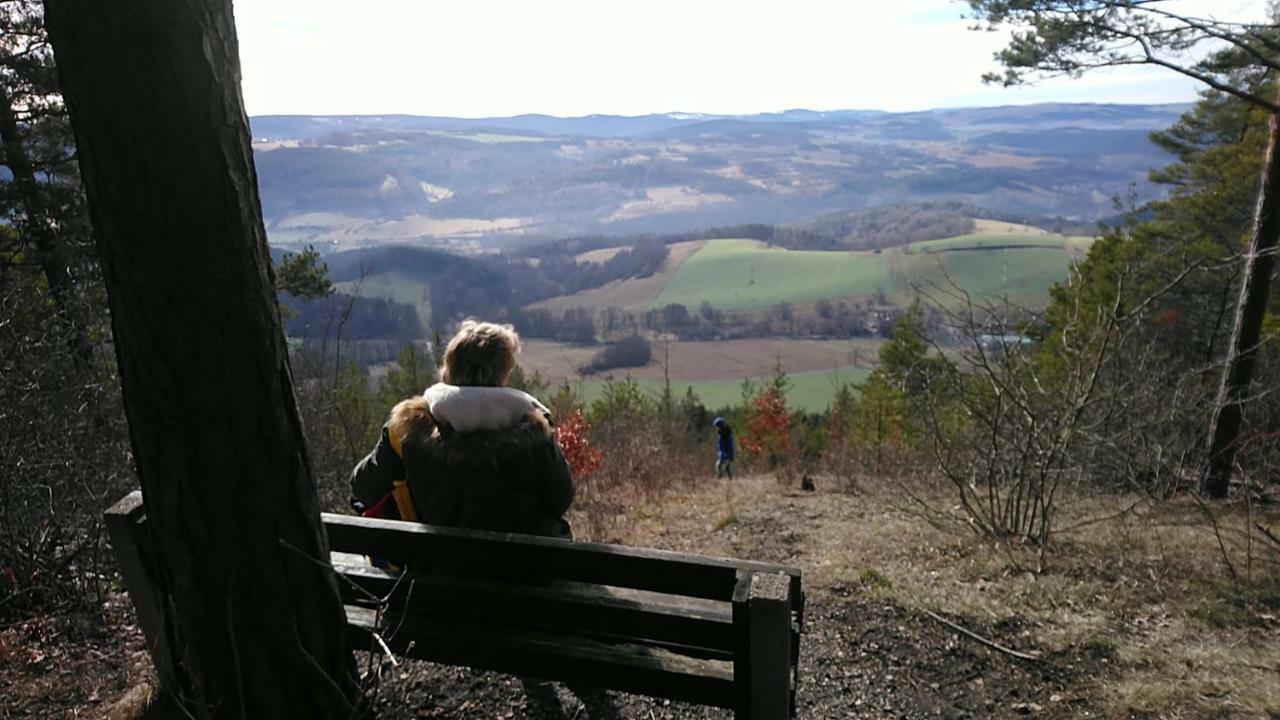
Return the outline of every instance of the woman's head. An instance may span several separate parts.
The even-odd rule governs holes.
[[[444,383],[462,386],[503,386],[515,365],[515,355],[521,350],[518,335],[510,325],[502,325],[467,318],[445,349],[441,379]]]

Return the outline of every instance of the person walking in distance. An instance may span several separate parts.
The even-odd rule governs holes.
[[[717,451],[716,472],[717,478],[727,477],[732,480],[732,467],[735,457],[735,449],[732,429],[723,417],[715,417],[713,424],[717,431]]]

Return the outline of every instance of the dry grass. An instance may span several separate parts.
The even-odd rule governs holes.
[[[930,488],[914,489],[932,509],[930,522],[906,502],[898,484],[863,479],[864,494],[782,492],[772,479],[756,478],[738,483],[729,502],[722,484],[708,479],[708,487],[671,499],[659,513],[632,518],[627,537],[639,544],[679,547],[690,542],[679,528],[693,526],[701,533],[691,549],[727,556],[751,553],[715,527],[719,518],[765,516],[805,534],[801,552],[792,561],[803,566],[811,593],[855,586],[904,606],[930,609],[976,628],[1019,627],[1012,640],[1018,647],[1032,647],[1044,654],[1098,663],[1100,680],[1078,690],[1115,717],[1276,717],[1280,712],[1280,569],[1255,556],[1252,580],[1243,577],[1247,564],[1242,541],[1226,545],[1240,578],[1232,580],[1211,525],[1192,501],[1158,503],[1139,497],[1111,496],[1077,498],[1067,502],[1058,527],[1080,526],[1062,534],[1051,552],[987,542],[968,532],[948,493]],[[1243,510],[1227,507],[1218,518],[1222,528],[1243,527]]]
[[[1055,234],[1043,229],[1023,224],[987,219],[975,219],[974,234],[1007,234],[1021,236],[1053,237]]]
[[[606,223],[642,217],[650,215],[686,211],[709,205],[723,204],[734,200],[730,196],[718,193],[704,193],[687,186],[663,186],[648,188],[644,199],[625,202],[612,213],[602,220]]]
[[[581,253],[575,256],[575,260],[579,262],[586,262],[602,264],[627,248],[624,246],[618,246],[593,250]]]
[[[825,340],[759,338],[721,341],[672,341],[669,345],[670,376],[673,381],[730,380],[770,375],[779,359],[788,373],[817,372],[852,366],[873,367],[883,339]],[[578,377],[577,368],[589,361],[599,348],[586,348],[545,340],[528,340],[523,342],[519,362],[527,372],[537,371],[551,381],[574,380]],[[629,374],[638,380],[662,380],[663,344],[653,343],[654,358],[647,366],[629,369]]]

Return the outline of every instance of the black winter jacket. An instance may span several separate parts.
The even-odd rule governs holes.
[[[433,420],[425,398],[416,398],[397,404],[373,451],[357,465],[351,476],[352,495],[369,507],[390,492],[394,481],[406,478],[420,522],[473,529],[562,537],[569,536],[568,523],[562,518],[573,500],[574,488],[568,465],[555,441],[549,414],[533,410],[511,427],[503,430],[459,433]],[[401,439],[403,459],[393,450],[390,437],[393,432]]]

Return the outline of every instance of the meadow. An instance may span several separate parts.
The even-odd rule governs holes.
[[[918,294],[946,306],[954,306],[962,301],[962,291],[979,304],[1005,300],[1021,306],[1041,306],[1047,301],[1049,287],[1064,280],[1075,257],[1072,253],[1039,245],[1012,247],[1007,246],[985,249],[956,249],[915,254],[894,254],[894,289],[891,297],[898,304],[905,304]]]
[[[423,327],[428,327],[431,319],[430,286],[428,281],[412,274],[396,270],[367,275],[363,280],[353,280],[334,283],[335,290],[368,298],[380,298],[413,306]]]
[[[823,299],[879,296],[893,304],[906,304],[917,294],[948,296],[959,288],[979,300],[991,301],[1003,298],[1022,304],[1042,304],[1050,287],[1066,278],[1071,263],[1087,250],[1091,238],[1011,232],[1007,233],[980,233],[918,243],[879,252],[794,251],[773,247],[754,240],[712,240],[676,268],[660,294],[650,303],[653,308],[676,302],[695,309],[705,302],[722,309],[758,309],[782,303],[802,304]]]
[[[840,368],[789,374],[790,386],[786,393],[789,408],[815,412],[825,411],[841,384],[855,385],[864,381],[871,371],[868,367],[848,366]],[[672,391],[678,401],[690,387],[704,406],[711,410],[741,405],[743,401],[743,378],[710,380],[671,380]],[[601,396],[606,379],[583,379],[570,385],[583,401],[589,404]],[[655,399],[660,398],[665,384],[662,379],[635,379],[639,386]],[[769,375],[748,378],[757,387],[769,380]],[[626,377],[625,373],[614,373],[614,379],[622,380]]]
[[[781,302],[802,303],[828,298],[872,295],[893,290],[890,260],[887,255],[855,252],[797,251],[771,247],[755,240],[727,239],[710,241],[681,265],[652,304],[655,308],[676,302],[695,309],[705,301],[720,309],[750,309],[767,307]]]

